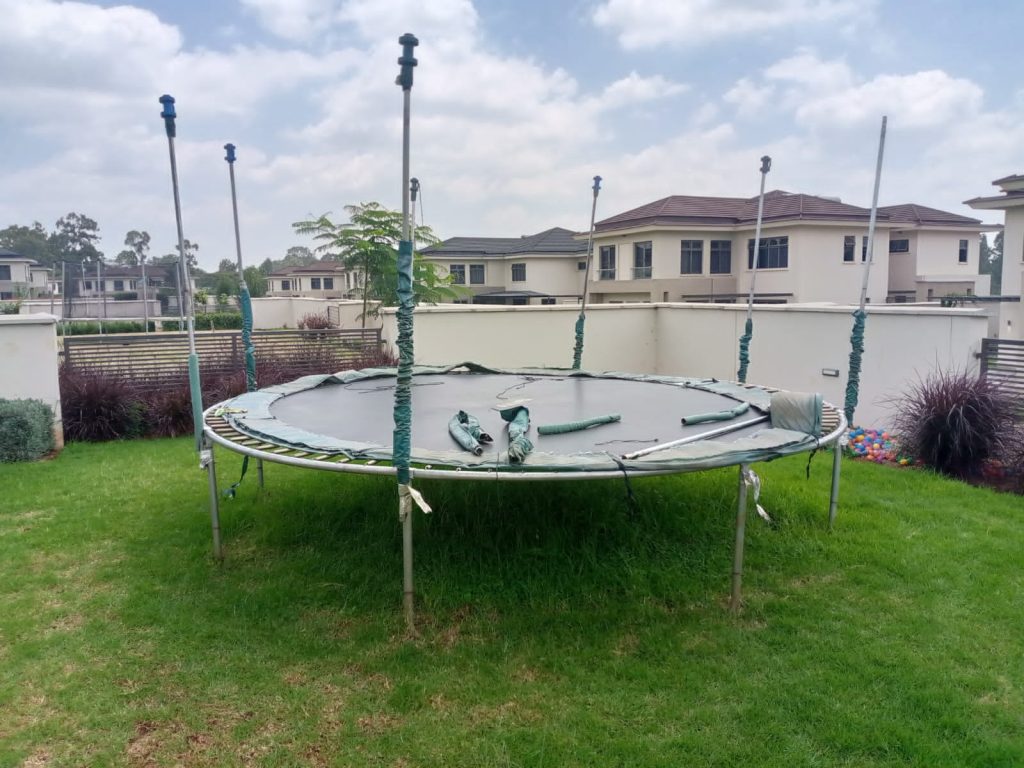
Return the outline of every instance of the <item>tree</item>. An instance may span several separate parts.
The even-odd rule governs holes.
[[[350,219],[348,223],[336,224],[325,214],[316,219],[294,223],[293,228],[300,234],[312,235],[319,244],[314,250],[329,260],[342,261],[349,270],[361,272],[363,276],[363,322],[365,326],[369,300],[375,301],[384,306],[395,306],[397,302],[397,259],[398,245],[402,237],[402,213],[382,208],[378,202],[345,206]],[[413,292],[417,302],[433,303],[462,296],[461,292],[451,287],[449,278],[439,276],[436,264],[426,261],[414,252],[413,271]],[[414,248],[435,243],[439,240],[428,227],[414,227],[413,238]]]
[[[265,277],[272,273],[275,268],[274,262],[268,257],[260,264],[258,268],[260,273]]]
[[[253,267],[248,267],[243,270],[244,278],[252,298],[260,298],[266,295],[267,291],[267,282],[261,268]]]
[[[57,220],[54,232],[51,236],[51,241],[59,259],[74,262],[97,262],[103,260],[103,254],[94,246],[99,238],[99,228],[97,223],[89,217],[75,212],[71,212]]]
[[[231,274],[235,274],[237,271],[237,266],[236,262],[225,258],[219,262],[217,271],[220,273]]]
[[[119,253],[115,259],[118,264],[122,264],[128,266],[138,266],[146,262],[150,246],[150,236],[147,232],[132,230],[127,233],[125,237],[124,243],[127,248]]]
[[[60,259],[56,254],[50,235],[37,220],[31,227],[12,225],[0,230],[0,247],[10,250],[24,257],[33,259],[45,266],[51,266]]]
[[[197,258],[196,254],[199,249],[198,245],[185,238],[184,243],[185,255],[189,269],[193,272],[197,272]],[[174,246],[174,252],[152,259],[151,263],[156,264],[172,264],[178,262],[178,247]]]
[[[312,250],[305,246],[293,246],[288,249],[285,256],[279,263],[275,263],[275,268],[298,266],[307,266],[318,261]]]

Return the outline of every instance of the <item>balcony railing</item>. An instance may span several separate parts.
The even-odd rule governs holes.
[[[616,280],[616,270],[613,268],[610,269],[600,269],[598,272],[598,280]]]
[[[652,266],[634,266],[632,269],[632,277],[634,280],[641,279],[650,279],[652,276]]]

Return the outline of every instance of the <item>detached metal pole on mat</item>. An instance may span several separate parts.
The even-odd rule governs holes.
[[[586,264],[580,314],[575,325],[575,339],[573,363],[572,368],[578,371],[581,367],[584,338],[585,314],[589,290],[589,279],[592,261],[592,250],[596,213],[596,205],[600,189],[602,177],[594,175],[592,212],[588,241]]]
[[[766,177],[771,168],[771,157],[766,155],[761,157],[761,165],[760,172],[761,176],[757,215],[753,248],[753,258],[751,266],[751,276],[744,332],[740,337],[739,365],[737,380],[741,383],[746,383],[746,379],[749,360],[749,346],[753,333],[752,311],[759,256],[759,251],[763,213],[763,205]]]
[[[235,145],[229,143],[224,145],[226,153],[225,160],[228,164],[230,181],[238,276],[239,276],[239,297],[243,321],[241,332],[244,354],[244,364],[246,384],[246,391],[252,392],[257,389],[255,350],[252,340],[253,318],[251,299],[244,272],[241,244],[234,165],[236,160]],[[263,459],[257,459],[258,486],[262,488],[264,483]],[[245,469],[243,465],[243,477]]]
[[[219,511],[214,459],[212,445],[206,439],[203,427],[201,382],[196,348],[191,286],[185,250],[174,141],[176,134],[174,97],[164,94],[158,100],[164,106],[160,116],[164,119],[168,143],[179,252],[179,271],[180,295],[183,302],[188,334],[189,348],[188,368],[196,447],[200,457],[200,467],[208,472],[210,491],[211,518],[215,556],[219,561],[223,556],[220,536]]]
[[[865,308],[869,281],[870,267],[873,260],[873,250],[879,190],[887,123],[887,116],[882,116],[871,211],[870,214],[859,307],[854,313],[854,324],[851,336],[851,348],[844,411],[847,422],[852,427],[853,417],[859,396],[859,383],[862,357],[864,349],[863,342],[866,319]]]
[[[414,360],[413,329],[413,316],[414,302],[412,277],[413,247],[410,214],[410,123],[411,89],[413,85],[413,69],[418,63],[412,54],[419,41],[413,34],[405,33],[398,40],[403,49],[402,56],[398,59],[401,69],[396,81],[403,91],[403,135],[402,198],[403,232],[398,251],[398,307],[397,314],[399,359],[394,405],[393,461],[397,476],[400,518],[403,534],[403,610],[408,629],[415,630],[413,568],[413,519],[412,512],[414,499],[419,503],[418,493],[411,488],[410,458],[412,413],[411,396],[411,379]]]

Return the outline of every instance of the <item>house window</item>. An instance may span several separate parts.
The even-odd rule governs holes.
[[[0,280],[11,281],[11,269],[10,265],[0,265]]]
[[[585,271],[587,266],[587,262],[585,261],[581,261],[577,262],[577,267],[578,271]]]
[[[113,290],[116,292],[124,292],[124,280],[113,280]]]
[[[4,301],[11,300],[14,298],[13,292],[0,292],[0,301]]]
[[[92,289],[92,281],[85,281],[84,284],[84,289],[87,290],[91,291]]]
[[[334,290],[334,282],[333,277],[323,278],[323,290]]]
[[[291,281],[288,279],[281,279],[281,291],[287,291],[291,290]]]
[[[968,259],[968,240],[964,239],[959,240],[959,245],[958,262],[962,264],[967,263]]]
[[[515,263],[511,265],[511,278],[513,282],[526,282],[526,263]]]
[[[652,244],[650,240],[644,242],[634,243],[634,254],[633,279],[650,279],[652,272]]]
[[[466,269],[464,264],[451,264],[449,267],[449,273],[451,277],[451,283],[458,285],[466,285]]]
[[[470,264],[470,283],[476,285],[483,285],[485,282],[485,268],[483,264]]]
[[[710,243],[710,274],[731,274],[731,240],[712,240]]]
[[[843,262],[854,262],[855,256],[856,236],[849,235],[844,236],[843,255]]]
[[[760,241],[757,265],[757,269],[783,269],[788,268],[788,235],[779,237],[764,238]],[[748,239],[748,269],[753,269],[753,253],[754,243],[753,239]]]
[[[321,290],[321,278],[313,277],[311,280],[311,290]]]
[[[889,241],[889,253],[905,253],[909,252],[909,239],[897,239]]]
[[[862,237],[862,262],[867,261],[867,256],[868,238],[866,235]]]
[[[601,246],[599,252],[599,280],[614,280],[616,277],[616,247],[613,245],[609,246]]]
[[[702,274],[703,270],[702,266],[703,240],[681,240],[681,249],[680,274]]]

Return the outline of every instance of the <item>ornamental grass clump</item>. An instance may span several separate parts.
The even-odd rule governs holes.
[[[1014,421],[1017,404],[1012,396],[985,378],[963,371],[937,371],[912,386],[897,402],[895,425],[901,450],[913,456],[921,463],[947,475],[963,479],[979,476],[986,462],[1003,457],[1014,443],[1017,428]]]
[[[40,458],[55,448],[53,431],[54,417],[53,409],[38,399],[0,399],[0,462],[30,461]]]
[[[62,365],[59,374],[62,412],[66,439],[70,441],[99,441],[140,437],[144,432],[144,411],[137,388],[119,374],[100,371],[85,371]]]

